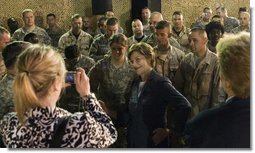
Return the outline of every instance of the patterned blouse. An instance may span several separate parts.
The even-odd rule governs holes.
[[[65,116],[69,116],[68,122],[66,126],[65,133],[62,139],[60,147],[73,148],[99,148],[108,147],[116,141],[117,137],[117,132],[111,120],[102,109],[94,96],[86,101],[85,107],[86,111],[84,112],[79,112],[72,114],[67,111],[57,107],[53,110],[47,107],[45,108],[40,108],[38,107],[31,110],[25,114],[26,119],[27,119],[24,125],[21,125],[18,120],[16,113],[10,113],[3,118],[0,122],[0,134],[2,138],[5,145],[9,148],[42,148],[49,147],[53,136],[54,130],[59,123],[59,119]]]

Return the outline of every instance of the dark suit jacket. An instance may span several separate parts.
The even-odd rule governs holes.
[[[129,102],[128,118],[127,122],[128,131],[133,130],[137,130],[137,122],[142,120],[147,128],[148,132],[147,138],[148,142],[147,146],[138,145],[134,147],[166,147],[165,145],[161,145],[155,146],[152,141],[152,133],[154,129],[161,128],[166,128],[167,126],[165,119],[165,115],[167,106],[168,105],[174,109],[174,121],[175,127],[174,129],[169,127],[171,132],[173,130],[182,133],[185,127],[185,125],[191,110],[191,106],[187,99],[183,96],[172,86],[170,81],[166,78],[161,76],[156,72],[152,70],[150,75],[143,88],[137,102],[132,104]],[[139,86],[140,78],[133,81],[132,88],[133,92],[135,88]],[[130,132],[128,132],[128,138],[137,139],[137,135],[130,135],[129,136]],[[137,120],[137,118],[141,118],[141,120]]]
[[[250,98],[244,99],[234,97],[224,104],[224,105],[201,112],[188,123],[185,130],[187,147],[196,148],[250,148]]]

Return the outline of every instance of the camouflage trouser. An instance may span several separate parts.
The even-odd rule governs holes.
[[[127,148],[127,128],[121,127],[116,127],[118,133],[118,137],[116,142],[109,147],[110,148]]]

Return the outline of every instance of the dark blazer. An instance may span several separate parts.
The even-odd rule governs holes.
[[[250,148],[250,98],[244,99],[234,97],[224,104],[224,105],[204,111],[200,113],[189,122],[188,123],[185,130],[185,134],[187,137],[187,147],[196,148]]]
[[[167,146],[160,144],[157,146],[154,145],[152,141],[152,133],[154,129],[161,128],[166,128],[167,126],[165,119],[165,116],[167,105],[169,105],[174,109],[173,116],[175,128],[167,127],[171,130],[169,131],[174,130],[178,132],[182,133],[185,127],[185,125],[191,110],[191,106],[187,99],[178,92],[172,85],[170,81],[166,78],[161,76],[156,72],[152,70],[150,75],[143,88],[136,104],[134,102],[133,104],[129,102],[128,118],[126,122],[128,129],[128,142],[133,142],[131,141],[138,138],[138,136],[133,134],[131,130],[139,130],[137,127],[137,121],[142,121],[141,123],[145,125],[148,134],[144,134],[148,142],[148,144],[144,146],[142,144],[138,146],[129,146],[132,147],[167,147]],[[138,78],[133,81],[132,87],[133,92],[137,86],[138,87],[139,83],[142,79]],[[136,119],[140,117],[140,120]],[[132,97],[129,96],[130,100]]]

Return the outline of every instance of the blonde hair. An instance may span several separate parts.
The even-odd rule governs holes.
[[[250,95],[250,34],[246,32],[242,32],[234,36],[233,34],[225,35],[224,38],[220,39],[216,47],[219,59],[220,72],[220,76],[229,80],[230,80],[231,84],[231,88],[234,93],[237,97],[244,98],[248,98]]]
[[[20,121],[23,125],[25,121],[24,114],[30,110],[36,107],[42,107],[38,100],[38,97],[47,97],[48,93],[48,90],[57,78],[62,80],[60,81],[64,81],[64,77],[66,70],[63,59],[59,53],[58,53],[49,46],[41,45],[36,44],[29,47],[23,52],[19,56],[15,66],[17,74],[16,75],[13,86],[14,95],[15,107],[19,121]]]
[[[22,17],[24,17],[26,13],[30,12],[34,13],[32,9],[24,9],[22,12]]]

